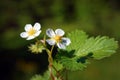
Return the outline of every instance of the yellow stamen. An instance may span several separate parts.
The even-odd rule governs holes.
[[[31,36],[35,34],[36,32],[37,31],[33,28],[32,28],[28,31],[28,35]]]
[[[55,39],[56,42],[60,42],[60,41],[62,37],[57,35],[52,39]]]

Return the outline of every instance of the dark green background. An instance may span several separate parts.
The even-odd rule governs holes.
[[[24,31],[24,26],[29,23],[33,25],[36,21],[37,22],[41,23],[42,27],[42,35],[44,34],[46,29],[49,28],[54,28],[52,29],[61,28],[63,29],[67,32],[65,33],[70,32],[76,29],[79,29],[84,31],[91,36],[104,35],[111,37],[113,37],[117,40],[120,41],[120,1],[118,0],[1,0],[0,3],[0,80],[29,80],[30,77],[36,73],[42,73],[47,67],[47,58],[46,54],[38,55],[31,54],[28,50],[27,46],[31,43],[34,43],[34,40],[30,41],[25,41],[27,40],[23,39],[18,35],[23,31]],[[83,71],[72,72],[68,72],[68,80],[119,80],[120,78],[120,56],[119,54],[120,50],[118,49],[116,54],[115,54],[108,58],[98,61],[91,60],[92,62],[88,66],[88,68]]]

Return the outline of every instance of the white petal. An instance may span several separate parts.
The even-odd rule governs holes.
[[[67,47],[71,42],[72,41],[68,38],[62,38],[62,43],[66,45]]]
[[[34,34],[36,37],[40,35],[39,34],[42,32],[40,31],[42,30],[38,31]]]
[[[26,39],[29,40],[34,39],[36,37],[34,36],[30,36]]]
[[[28,36],[29,35],[25,32],[23,32],[19,35],[23,38],[27,38]]]
[[[48,36],[49,37],[54,37],[55,35],[54,31],[52,29],[48,29],[47,28],[46,33]]]
[[[34,29],[38,31],[39,29],[40,31],[41,25],[39,23],[35,23],[34,25]]]
[[[25,27],[25,31],[29,31],[32,27],[32,25],[30,24],[26,24]]]
[[[62,36],[66,33],[61,29],[56,29],[55,31],[56,35]]]
[[[65,45],[61,43],[57,43],[58,48],[62,49],[66,49],[66,46]]]
[[[49,40],[46,40],[49,45],[55,45],[55,40],[51,39],[47,39]]]

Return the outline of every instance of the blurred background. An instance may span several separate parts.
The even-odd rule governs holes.
[[[72,30],[79,29],[84,31],[91,36],[104,35],[111,37],[113,37],[117,40],[120,41],[120,0],[1,0],[0,3],[0,80],[30,80],[31,77],[35,74],[40,74],[44,72],[47,68],[48,63],[47,62],[47,55],[45,54],[40,54],[36,55],[31,53],[28,50],[28,46],[32,43],[34,43],[34,40],[30,41],[27,41],[19,36],[20,33],[24,31],[24,26],[29,23],[33,25],[36,21],[37,22],[41,23],[43,34],[47,28],[52,28],[54,29],[59,28],[63,29],[67,32],[74,31]],[[115,54],[108,58],[103,59],[99,61],[95,61],[93,60],[84,71],[69,72],[68,76],[69,76],[68,80],[120,80],[120,56],[119,54],[120,50],[118,49],[116,54]]]

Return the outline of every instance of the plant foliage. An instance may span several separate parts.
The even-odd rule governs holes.
[[[50,76],[49,71],[47,71],[42,75],[37,75],[33,76],[30,80],[50,80]]]
[[[77,70],[82,70],[87,67],[87,64],[90,63],[89,58],[96,59],[98,60],[103,58],[108,57],[114,53],[115,53],[117,48],[118,48],[118,44],[117,41],[114,40],[114,38],[110,38],[106,36],[100,37],[102,36],[92,37],[88,37],[88,36],[84,31],[78,30],[74,30],[76,31],[70,32],[67,36],[69,39],[70,37],[71,43],[65,50],[63,49],[58,49],[57,54],[55,53],[54,59],[52,65],[53,69],[49,68],[50,70],[51,71],[47,71],[42,75],[38,75],[34,76],[31,80],[51,80],[51,75],[50,75],[52,70],[53,71],[52,74],[53,75],[55,80],[62,80],[62,78],[61,73],[62,75],[65,71],[64,70],[76,71]],[[48,59],[50,60],[49,57]],[[50,64],[49,66],[51,66]]]
[[[57,54],[59,55],[58,57],[58,61],[60,61],[61,65],[62,63],[64,67],[69,70],[84,70],[82,69],[86,68],[86,64],[90,63],[89,62],[88,58],[89,59],[90,58],[97,59],[101,59],[105,57],[108,57],[114,53],[115,53],[116,50],[118,46],[117,41],[116,42],[113,38],[105,37],[107,36],[99,37],[101,36],[95,37],[91,37],[89,38],[87,34],[84,32],[79,30],[75,30],[77,31],[74,31],[68,34],[67,37],[69,37],[71,40],[71,44],[67,47],[66,51],[61,51]]]

